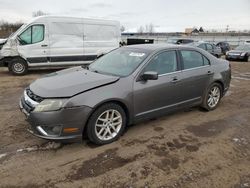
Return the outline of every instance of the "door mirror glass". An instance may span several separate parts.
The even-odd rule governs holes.
[[[148,72],[144,72],[142,76],[141,75],[142,80],[157,80],[158,78],[158,73],[153,71],[146,71]]]

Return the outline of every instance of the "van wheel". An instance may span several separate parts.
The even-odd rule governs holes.
[[[110,143],[116,140],[120,137],[124,130],[126,125],[126,115],[122,107],[121,106],[114,103],[108,103],[103,105],[96,110],[94,112],[91,116],[87,124],[87,135],[90,141],[98,145],[102,145]]]
[[[8,64],[8,68],[10,72],[14,75],[25,75],[28,71],[28,67],[27,63],[24,59],[20,58],[15,58]]]
[[[220,101],[222,96],[222,87],[221,85],[217,83],[213,83],[208,89],[203,99],[202,107],[208,111],[210,111],[216,109],[219,104]]]

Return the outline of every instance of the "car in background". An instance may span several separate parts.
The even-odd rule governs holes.
[[[25,89],[20,101],[20,108],[26,116],[28,122],[32,125],[28,128],[32,134],[45,139],[54,140],[70,140],[78,139],[82,140],[82,135],[87,135],[90,140],[96,144],[100,145],[110,143],[118,139],[122,134],[127,126],[135,123],[167,114],[178,109],[182,109],[192,106],[200,106],[209,111],[214,109],[218,106],[221,99],[229,89],[231,77],[231,70],[229,62],[225,60],[216,58],[207,52],[198,48],[185,45],[175,45],[146,44],[142,45],[133,45],[119,48],[99,58],[86,69],[82,67],[76,67],[56,72],[34,81],[29,87]]]
[[[246,44],[250,45],[250,40],[247,40],[243,43]]]
[[[228,42],[218,42],[216,45],[216,46],[221,48],[223,54],[225,55],[227,51],[229,51],[231,48]]]
[[[216,57],[219,58],[223,55],[221,48],[216,46],[217,45],[206,42],[197,42],[190,44],[193,45],[202,49],[210,53]]]
[[[174,39],[170,39],[168,42],[168,43],[173,44],[189,44],[194,42],[194,40],[192,39],[178,38]]]
[[[120,46],[121,33],[120,30],[120,23],[117,21],[98,19],[80,18],[46,15],[48,16],[40,16],[32,19],[27,24],[23,24],[20,28],[7,39],[0,52],[0,66],[8,67],[9,71],[10,72],[15,75],[23,75],[27,73],[30,68],[40,68],[61,67],[79,65],[87,65],[89,64],[98,57]]]
[[[233,50],[228,51],[226,54],[226,59],[229,60],[239,60],[248,61],[246,62],[250,61],[250,44],[243,44],[245,45],[241,45],[237,47]]]

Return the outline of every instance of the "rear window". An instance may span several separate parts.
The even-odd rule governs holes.
[[[195,51],[189,50],[182,50],[181,53],[182,58],[183,62],[183,69],[189,69],[199,67],[206,65],[209,65],[210,64],[208,59],[200,53]]]

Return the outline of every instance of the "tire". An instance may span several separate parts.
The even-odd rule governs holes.
[[[250,55],[246,57],[246,62],[250,62]]]
[[[217,83],[212,83],[214,84],[210,85],[206,92],[204,97],[203,98],[202,107],[208,111],[209,111],[213,110],[217,108],[220,102],[222,95],[223,91],[222,93],[222,88],[221,84]]]
[[[9,61],[8,66],[9,72],[10,72],[14,75],[23,75],[27,74],[28,70],[28,67],[27,63],[24,59],[17,57],[19,58],[14,58],[10,63]]]
[[[124,131],[124,130],[126,126],[126,115],[123,109],[120,105],[113,103],[108,103],[101,106],[92,113],[94,114],[91,115],[87,124],[87,135],[90,141],[98,145],[102,145],[111,143],[118,139]]]

